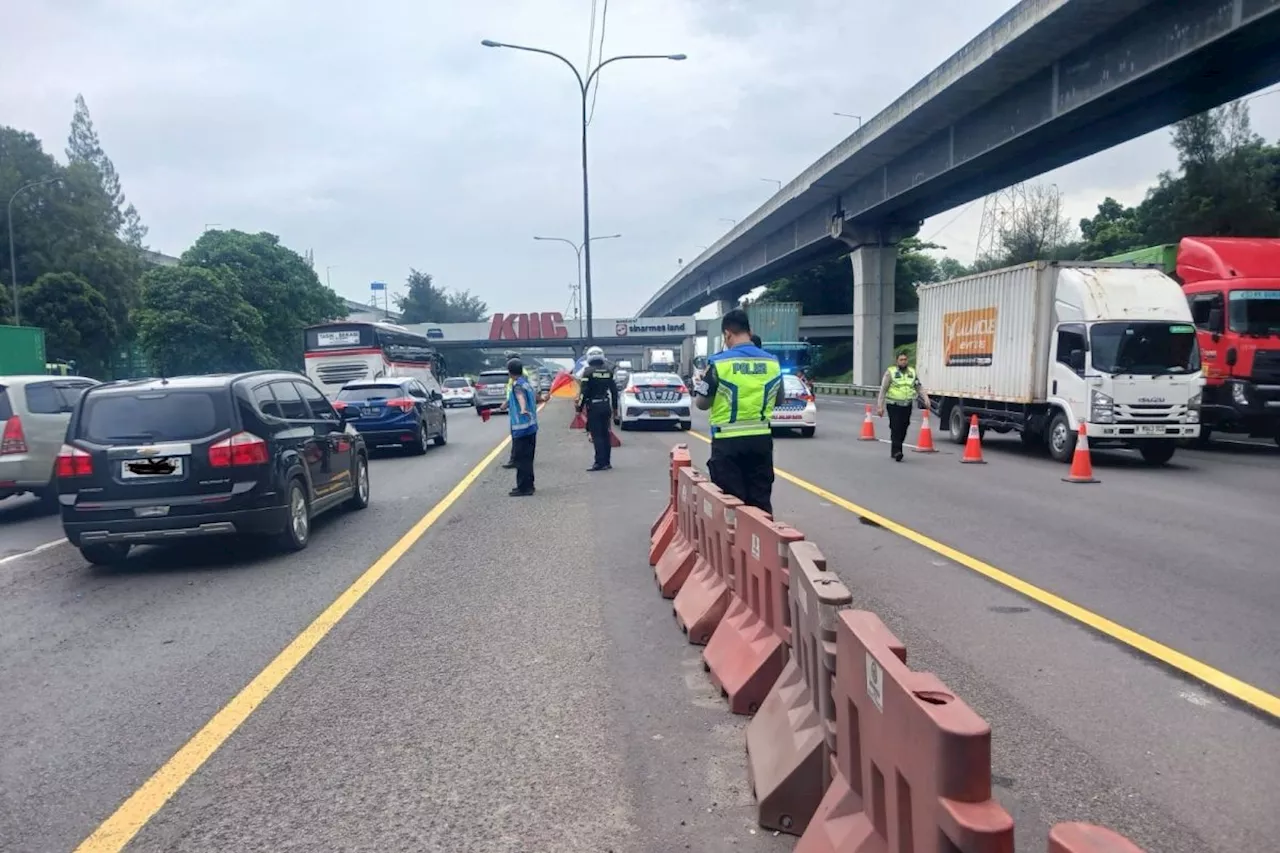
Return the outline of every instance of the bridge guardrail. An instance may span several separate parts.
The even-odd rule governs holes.
[[[879,391],[879,386],[867,386],[835,383],[815,382],[813,387],[816,394],[851,396],[873,398],[877,396]]]

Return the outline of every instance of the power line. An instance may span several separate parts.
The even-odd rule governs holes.
[[[984,200],[980,198],[972,201],[961,209],[957,214],[944,225],[932,233],[929,237],[925,238],[925,242],[931,242],[942,233],[954,224],[957,220],[971,209],[978,201]]]
[[[603,57],[603,51],[606,31],[609,0],[604,0],[600,18],[600,35],[599,46],[597,52],[597,62]],[[595,80],[591,103],[587,120],[587,124],[589,125],[594,116],[601,75],[597,75]]]

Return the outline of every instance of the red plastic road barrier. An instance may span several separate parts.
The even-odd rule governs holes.
[[[703,652],[704,666],[729,702],[730,710],[738,714],[754,714],[780,675],[787,656],[787,644],[790,639],[790,614],[788,600],[788,544],[804,539],[803,534],[754,507],[739,507],[732,551],[735,576],[731,600],[724,615]]]
[[[850,604],[852,594],[834,574],[826,571],[826,561],[815,543],[800,540],[789,545],[791,634],[790,656],[774,686],[747,727],[748,774],[757,803],[757,819],[762,827],[800,835],[805,831],[830,780],[830,744],[834,745],[836,716],[831,690],[836,664],[835,626],[837,610]]]
[[[736,498],[725,494],[708,481],[698,485],[703,509],[703,537],[699,544],[700,557],[673,601],[673,609],[677,622],[693,644],[706,645],[724,615],[731,597],[730,584],[733,574],[733,557],[732,546],[735,538],[736,514],[743,503]]]
[[[678,528],[670,546],[666,549],[654,568],[656,581],[664,598],[673,598],[683,585],[694,565],[700,559],[697,548],[702,536],[701,527],[698,485],[707,481],[704,476],[690,466],[679,468],[678,477],[677,511]]]
[[[1105,828],[1083,823],[1059,823],[1052,828],[1049,836],[1048,853],[1145,853],[1142,849],[1114,831]]]
[[[657,565],[658,561],[669,546],[677,530],[677,515],[678,473],[680,468],[692,465],[687,445],[680,444],[673,447],[670,453],[669,486],[669,501],[651,527],[650,534],[649,564],[652,568]]]
[[[990,726],[931,673],[912,672],[894,650],[901,645],[873,612],[841,611],[836,624],[837,664],[833,692],[837,715],[836,772],[818,809],[796,848],[796,853],[865,853],[908,850],[919,853],[1013,853],[1013,820],[991,796]]]

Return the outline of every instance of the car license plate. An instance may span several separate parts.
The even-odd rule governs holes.
[[[652,410],[649,410],[648,414],[652,417],[669,417],[671,413],[667,410],[663,410],[656,409]]]
[[[134,509],[135,517],[142,518],[147,518],[164,517],[169,513],[170,507],[166,505],[164,506],[158,506],[138,507]]]
[[[368,407],[363,410],[363,417],[377,417],[381,413],[381,409],[377,407]]]
[[[130,480],[147,479],[158,479],[180,477],[184,472],[184,458],[171,456],[129,460],[122,463],[121,474],[122,479]]]
[[[1166,434],[1166,427],[1162,425],[1140,425],[1136,427],[1136,434],[1141,435],[1162,435]]]

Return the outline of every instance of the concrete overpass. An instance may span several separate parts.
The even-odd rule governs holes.
[[[1280,81],[1280,0],[1023,0],[900,98],[797,177],[684,268],[642,307],[641,314],[691,313],[714,301],[735,299],[755,287],[845,252],[851,252],[854,295],[854,383],[874,383],[892,351],[892,309],[895,243],[916,230],[921,220]]]
[[[854,315],[803,315],[800,324],[800,336],[802,340],[815,341],[833,338],[849,339],[853,333]],[[917,312],[896,312],[892,315],[895,337],[914,336],[918,322]],[[719,335],[719,318],[696,320],[697,335],[705,337]]]

